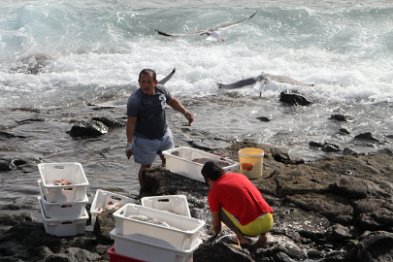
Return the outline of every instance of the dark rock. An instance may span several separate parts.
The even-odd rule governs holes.
[[[350,253],[349,257],[352,261],[365,262],[378,262],[393,261],[393,233],[389,232],[381,231],[375,231],[377,232],[372,232],[366,235]]]
[[[2,131],[0,131],[0,138],[26,138],[26,136],[18,135],[13,134],[8,132]]]
[[[269,122],[272,120],[268,117],[260,116],[262,117],[257,117],[257,119],[263,122]]]
[[[12,160],[11,161],[11,165],[15,166],[16,167],[24,166],[25,165],[29,164],[29,162],[25,160],[21,159],[14,159]]]
[[[358,199],[367,198],[368,186],[366,182],[360,179],[352,177],[342,177],[339,181],[329,186],[329,189],[333,194],[342,196],[343,197],[351,199]]]
[[[287,104],[297,106],[306,106],[312,104],[312,102],[308,101],[305,97],[301,95],[297,92],[295,91],[291,91],[285,90],[280,93],[280,101]]]
[[[339,114],[332,114],[330,117],[330,119],[338,121],[342,121],[343,122],[347,121],[347,117],[345,115]]]
[[[6,172],[11,170],[10,163],[9,161],[4,159],[0,159],[0,172]]]
[[[77,123],[72,126],[71,130],[66,132],[72,137],[97,137],[106,134],[108,131],[108,127],[103,124],[102,122],[97,121],[93,121],[90,123],[83,122],[81,123]]]
[[[379,142],[379,140],[373,137],[371,132],[365,132],[367,133],[362,133],[355,136],[354,138],[358,140],[363,140],[375,142]]]
[[[358,155],[359,153],[355,151],[350,148],[344,148],[343,153],[343,155]]]
[[[191,146],[198,149],[207,150],[215,150],[220,149],[227,148],[229,144],[227,142],[223,141],[216,140],[212,139],[205,139],[201,140],[192,140],[189,142]]]
[[[280,262],[294,262],[294,260],[289,257],[286,253],[282,252],[277,252],[279,253],[276,253],[273,257],[275,261]]]
[[[276,148],[271,150],[271,154],[274,160],[281,163],[294,165],[303,164],[305,160],[296,158],[296,159],[291,158],[287,152],[286,152]]]
[[[67,256],[66,254],[53,254],[51,255],[50,255],[43,261],[48,262],[76,262],[79,261],[75,259]]]
[[[318,142],[310,141],[309,144],[309,146],[314,147],[322,148],[324,145],[324,144]]]
[[[335,225],[328,229],[328,240],[335,243],[341,241],[343,241],[351,239],[353,236],[350,228],[343,226],[339,224],[335,224]]]
[[[343,128],[340,128],[339,131],[340,133],[345,135],[349,135],[350,133],[347,129]]]
[[[323,256],[322,252],[319,251],[315,249],[310,249],[307,253],[307,257],[311,259],[318,259],[323,257]]]
[[[194,252],[193,257],[193,262],[215,262],[219,261],[234,262],[253,262],[254,260],[249,253],[243,250],[224,243],[218,243],[216,244],[203,244]]]
[[[94,234],[98,236],[103,238],[110,239],[110,232],[114,227],[115,229],[115,224],[113,216],[113,213],[117,210],[105,210],[97,215],[96,221],[94,227]]]
[[[288,237],[284,235],[273,235],[275,236],[269,235],[268,243],[269,247],[268,248],[270,253],[277,254],[281,252],[282,252],[289,256],[291,258],[299,260],[302,260],[306,258],[306,250],[297,244],[295,241]]]
[[[142,185],[140,190],[140,194],[143,195],[155,195],[163,185],[164,182],[163,173],[168,172],[164,169],[159,167],[155,168],[150,168],[143,171],[141,177],[142,181]]]
[[[17,121],[18,125],[29,124],[27,123],[36,122],[43,122],[46,120],[42,118],[32,118],[30,119],[26,119],[19,121]]]
[[[322,148],[322,151],[327,152],[339,152],[340,150],[339,146],[334,144],[329,143],[325,143]]]
[[[126,124],[126,122],[124,120],[120,119],[114,119],[106,117],[93,117],[92,120],[101,122],[106,126],[110,128],[124,127]]]
[[[387,148],[384,148],[377,151],[379,153],[385,154],[391,156],[393,156],[393,151],[391,149]]]
[[[386,137],[393,139],[393,134],[389,134],[391,135],[386,135]]]

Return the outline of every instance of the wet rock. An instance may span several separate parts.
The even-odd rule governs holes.
[[[143,171],[141,179],[142,179],[142,185],[140,191],[140,195],[155,195],[163,185],[164,184],[164,180],[163,173],[169,172],[164,169],[160,167],[153,167],[155,168],[150,168]]]
[[[310,249],[307,253],[307,257],[311,259],[318,259],[323,257],[323,256],[322,252],[319,251],[315,249]]]
[[[379,153],[385,154],[391,156],[393,156],[393,151],[391,149],[387,148],[384,148],[377,151]]]
[[[373,232],[366,234],[363,238],[358,244],[351,252],[349,257],[352,261],[367,262],[378,262],[393,261],[393,233],[381,231],[376,231],[378,232]]]
[[[94,226],[94,234],[100,237],[107,238],[105,239],[110,239],[110,232],[114,227],[115,229],[115,224],[113,216],[113,213],[117,210],[106,210],[97,215],[96,222]]]
[[[97,121],[93,121],[89,123],[83,122],[79,123],[75,123],[72,127],[70,131],[66,132],[72,137],[85,137],[83,138],[92,137],[98,137],[107,133],[108,131],[108,127],[103,124],[102,122]]]
[[[354,209],[358,215],[356,219],[357,225],[361,228],[365,230],[384,230],[393,231],[393,205],[392,201],[387,201],[386,199],[372,198],[369,198],[356,201],[353,204]]]
[[[45,66],[49,64],[49,62],[52,58],[48,55],[44,54],[33,54],[20,60],[15,69],[16,71],[21,73],[32,74],[34,75],[39,73]]]
[[[279,253],[276,253],[273,257],[275,261],[280,262],[294,262],[294,260],[289,257],[286,253],[282,252],[277,252]]]
[[[26,136],[18,135],[13,134],[8,132],[2,131],[0,131],[0,139],[9,138],[26,138]]]
[[[9,161],[4,159],[0,159],[0,172],[6,172],[11,170],[10,163]]]
[[[28,124],[34,122],[43,122],[46,120],[42,118],[29,118],[31,119],[26,119],[19,121],[17,121],[18,125]]]
[[[193,257],[193,262],[214,262],[218,261],[239,262],[253,262],[255,261],[248,252],[230,245],[231,244],[219,243],[214,244],[203,244],[194,252]]]
[[[335,224],[330,228],[328,230],[328,240],[335,243],[335,242],[348,240],[352,238],[353,236],[350,228],[343,226],[339,224]]]
[[[386,137],[393,139],[393,134],[389,134],[391,135],[386,135]]]
[[[295,91],[291,91],[285,90],[280,93],[280,101],[287,104],[295,106],[306,106],[312,104],[312,102],[311,102],[297,92]]]
[[[362,133],[355,136],[354,138],[358,140],[362,140],[375,142],[379,142],[379,140],[373,137],[372,133],[370,132],[364,132],[366,133]]]
[[[204,140],[192,140],[189,142],[191,146],[198,149],[207,150],[213,150],[222,149],[228,147],[229,145],[227,142],[223,141],[207,139],[202,139]]]
[[[107,117],[93,117],[92,120],[101,122],[102,123],[106,126],[110,128],[124,127],[126,124],[126,122],[124,120],[120,119],[115,119]]]
[[[305,163],[303,159],[295,158],[290,157],[288,153],[282,150],[276,149],[272,149],[271,151],[271,155],[275,161],[286,164],[296,165]]]
[[[344,122],[348,120],[348,119],[345,115],[339,114],[332,114],[330,117],[331,120],[334,120]]]
[[[338,145],[333,144],[329,143],[325,143],[322,148],[321,150],[325,152],[337,152],[341,151]]]
[[[343,128],[340,128],[339,130],[340,134],[347,135],[351,134],[350,133],[347,129]]]
[[[268,241],[267,246],[268,244],[269,253],[277,254],[278,253],[282,252],[289,256],[289,257],[294,259],[301,260],[305,259],[307,255],[305,249],[301,247],[294,241],[290,238],[284,235],[269,235]]]
[[[325,145],[319,142],[311,141],[310,140],[309,145],[310,147],[314,147],[321,148]]]
[[[263,122],[270,122],[271,120],[271,118],[262,116],[261,117],[257,117],[257,119]]]
[[[330,185],[329,188],[330,192],[336,195],[337,195],[351,199],[359,199],[366,198],[368,194],[368,184],[364,181],[360,179],[352,177],[342,177],[339,181],[335,183]]]
[[[359,153],[350,148],[344,148],[343,153],[343,155],[358,155]]]

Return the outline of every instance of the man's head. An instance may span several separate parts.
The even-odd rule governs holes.
[[[154,70],[150,69],[143,69],[139,74],[139,79],[138,79],[141,90],[143,93],[149,95],[154,94],[154,91],[157,84],[156,74]]]
[[[210,180],[213,182],[220,178],[224,173],[225,173],[223,169],[218,166],[217,164],[212,161],[209,161],[205,163],[201,171],[201,172],[204,177],[207,185],[209,181]]]

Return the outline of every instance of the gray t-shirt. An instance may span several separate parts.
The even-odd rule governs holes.
[[[127,107],[127,113],[128,117],[137,117],[134,135],[150,139],[154,139],[161,138],[165,133],[167,128],[166,121],[165,109],[166,103],[172,100],[172,97],[167,89],[162,86],[157,86],[155,95],[146,95],[139,89],[132,93],[128,100]]]

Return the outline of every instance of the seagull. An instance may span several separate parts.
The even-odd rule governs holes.
[[[202,35],[200,36],[206,35],[208,36],[207,40],[209,40],[224,41],[222,37],[221,36],[221,31],[219,30],[223,30],[231,27],[253,18],[256,14],[256,12],[254,13],[248,17],[237,21],[232,22],[228,22],[221,25],[215,27],[202,30],[199,29],[194,31],[183,33],[174,33],[176,34],[166,33],[158,30],[154,30],[160,35],[170,37],[179,37],[197,35]]]
[[[262,94],[262,89],[264,90],[269,82],[272,81],[293,85],[301,86],[312,87],[315,85],[313,84],[305,83],[286,76],[278,75],[266,74],[262,72],[261,74],[256,77],[249,78],[240,80],[236,82],[229,84],[227,84],[217,83],[218,88],[223,89],[235,89],[242,88],[242,87],[255,84],[254,88],[260,91],[260,97]]]

